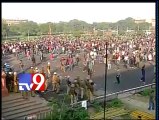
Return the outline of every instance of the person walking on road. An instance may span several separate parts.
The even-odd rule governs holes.
[[[155,98],[154,95],[154,91],[152,90],[149,97],[149,105],[148,110],[152,110],[150,109],[154,110],[154,102]]]
[[[144,64],[141,70],[142,74],[141,80],[139,81],[142,81],[145,85],[145,66]]]
[[[22,74],[24,71],[24,65],[22,60],[21,59],[19,64]]]
[[[36,62],[35,57],[33,53],[32,58],[32,64],[35,68]]]
[[[55,71],[52,77],[52,81],[53,89],[54,92],[59,93],[60,89],[60,80],[56,72]]]
[[[119,69],[118,68],[116,77],[117,83],[118,84],[120,84],[120,77],[121,77]]]

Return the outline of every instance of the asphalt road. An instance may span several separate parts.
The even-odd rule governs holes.
[[[121,65],[119,66],[120,70],[121,78],[121,82],[120,84],[116,84],[114,83],[116,80],[116,70],[117,66],[113,65],[111,70],[108,70],[107,83],[107,94],[110,93],[117,92],[123,90],[129,89],[143,85],[144,84],[140,81],[141,75],[141,69],[137,68],[134,69],[132,68],[127,69],[125,68]],[[36,57],[37,63],[37,67],[40,68],[41,66],[45,66],[47,65],[47,61],[50,61],[52,73],[55,71],[62,76],[69,75],[72,79],[76,77],[78,75],[83,79],[87,77],[87,73],[82,71],[83,67],[82,62],[80,62],[79,67],[75,67],[73,71],[68,71],[65,73],[61,72],[59,68],[60,66],[59,57],[52,61],[49,60],[48,57],[49,59],[48,55],[45,55],[46,58],[45,59],[42,63],[40,61],[40,57],[38,56]],[[98,90],[104,91],[105,72],[105,66],[102,62],[102,64],[96,63],[94,67],[95,71],[93,74],[93,78],[92,79],[95,83],[95,89]],[[146,84],[151,84],[154,77],[154,67],[152,64],[146,63]],[[13,55],[7,55],[6,57],[2,59],[2,63],[7,62],[13,65],[15,71],[20,72],[20,69],[18,65],[19,62],[17,60]],[[26,57],[22,58],[25,68],[26,72],[31,66],[31,60],[30,62]],[[50,91],[42,96],[47,99],[49,99],[52,97],[61,96],[56,94]],[[66,86],[65,81],[62,81],[60,94],[66,93]],[[51,91],[52,87],[51,83],[50,82],[49,88]]]

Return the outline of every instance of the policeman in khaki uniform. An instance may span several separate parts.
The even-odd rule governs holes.
[[[52,79],[53,91],[56,91],[56,93],[59,93],[60,89],[59,90],[60,86],[60,80],[56,72],[54,72]]]
[[[86,91],[87,87],[85,82],[82,78],[80,82],[80,87],[81,99],[85,98],[84,97],[84,93],[86,93],[87,89]]]
[[[36,73],[35,72],[34,68],[32,67],[31,66],[30,73],[32,74]],[[30,93],[32,97],[35,97],[35,91],[31,91]]]
[[[40,73],[45,75],[45,71],[44,67],[42,65],[41,71],[40,69]],[[47,90],[48,84],[48,79],[46,79],[45,84],[45,91],[41,91],[44,92]],[[45,76],[45,77],[46,77],[47,76]]]
[[[67,87],[67,94],[68,96],[69,92],[71,85],[70,76],[65,76],[66,83]]]
[[[14,92],[17,93],[18,93],[18,85],[17,74],[18,73],[14,72]]]
[[[43,66],[42,67],[40,73],[43,74],[45,74],[45,70]]]
[[[88,94],[87,92],[88,98],[88,99],[91,103],[94,99],[93,97],[94,93],[94,82],[91,80],[89,80],[89,83],[87,85],[87,90]]]
[[[77,99],[78,101],[78,97],[80,92],[80,86],[76,78],[73,83],[74,83],[75,87],[75,90],[77,95]]]
[[[14,73],[13,72],[9,72],[8,76],[8,80],[7,78],[6,80],[10,81],[8,87],[9,85],[9,87],[8,91],[10,92],[14,91],[13,90],[14,83],[13,85],[14,81]]]
[[[80,98],[83,99],[84,97],[84,92],[86,89],[86,85],[84,80],[80,80],[80,77],[78,75],[77,77],[74,82],[75,82],[75,86],[77,89],[79,95],[79,91],[80,93]]]
[[[86,87],[86,94],[87,100],[89,98],[88,91],[89,82],[90,78],[88,77],[84,80]]]
[[[78,102],[77,101],[77,94],[75,90],[75,84],[71,84],[69,92],[69,94],[71,98],[71,104]]]
[[[48,61],[47,70],[48,77],[50,77],[51,73],[50,61],[49,63]]]

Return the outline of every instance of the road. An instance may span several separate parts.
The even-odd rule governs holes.
[[[124,69],[122,65],[119,66],[121,75],[121,82],[120,84],[116,84],[114,83],[116,80],[116,68],[118,68],[114,65],[112,65],[112,69],[108,70],[107,83],[107,94],[110,93],[117,92],[123,90],[129,89],[143,85],[143,84],[144,83],[140,82],[141,74],[141,69],[137,68],[133,69],[133,68],[126,69],[125,67]],[[40,63],[40,59],[39,56],[36,56],[37,63],[37,67],[40,68],[41,66],[45,66],[47,65],[47,61],[50,61],[52,73],[55,71],[62,76],[68,75],[71,76],[72,79],[76,77],[78,75],[83,79],[87,77],[87,73],[82,71],[83,67],[82,62],[80,62],[79,67],[75,67],[73,71],[67,71],[66,73],[62,73],[59,69],[60,65],[59,60],[60,57],[52,61],[48,60],[48,55],[45,55],[46,59],[43,63]],[[95,71],[92,79],[95,83],[95,89],[98,90],[104,91],[105,72],[105,66],[102,62],[101,64],[97,63],[96,63],[94,67]],[[146,84],[151,84],[154,77],[154,67],[152,64],[146,63]],[[2,59],[2,63],[7,62],[8,62],[12,65],[13,65],[15,71],[20,72],[20,70],[18,66],[18,63],[16,59],[13,55],[7,55],[6,57]],[[31,62],[25,58],[22,59],[25,66],[25,70],[27,71],[31,66]],[[50,92],[47,93],[42,95],[44,98],[49,99],[52,97],[59,96],[54,94],[56,93]],[[64,80],[61,85],[61,94],[65,93],[66,89],[66,85]],[[50,82],[49,88],[51,91],[52,87],[51,83]]]

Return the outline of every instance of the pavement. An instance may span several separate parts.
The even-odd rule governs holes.
[[[124,68],[122,64],[121,63],[118,67],[120,68],[121,78],[121,83],[119,84],[115,84],[116,78],[117,67],[116,65],[112,65],[112,69],[108,70],[107,83],[107,94],[124,90],[129,89],[143,85],[143,84],[144,83],[140,82],[141,74],[141,69],[139,68],[127,68],[129,69]],[[51,63],[51,69],[52,73],[55,71],[63,77],[66,75],[69,75],[72,79],[76,77],[78,75],[83,79],[87,77],[87,73],[82,71],[83,67],[82,62],[79,63],[79,67],[75,67],[73,71],[68,71],[65,73],[62,72],[59,68],[60,68],[60,64],[59,60],[61,56],[59,56],[53,60],[51,61],[49,60],[49,56],[48,54],[44,54],[45,59],[41,64],[40,60],[40,56],[36,56],[37,66],[39,68],[43,67],[41,66],[46,66],[48,61]],[[96,92],[98,92],[100,96],[101,95],[104,93],[105,73],[105,65],[104,63],[98,64],[100,63],[95,63],[94,69],[95,71],[93,74],[93,78],[91,79],[95,82],[95,86]],[[154,76],[154,67],[153,63],[146,63],[146,70],[145,68],[146,74],[146,84],[148,84],[152,83]],[[5,62],[7,62],[14,66],[14,71],[20,72],[20,69],[16,58],[12,55],[6,55],[2,60],[2,64]],[[25,71],[27,71],[30,69],[31,65],[32,62],[25,57],[26,58],[22,58],[25,67]],[[42,94],[42,96],[46,99],[51,99],[49,98],[56,96],[60,96],[50,91],[45,94]],[[62,81],[61,86],[61,90],[60,94],[66,93],[66,82],[64,81]],[[50,82],[48,89],[52,90],[52,86]]]
[[[124,104],[126,107],[132,110],[135,109],[133,110],[138,110],[148,113],[153,114],[155,117],[155,111],[157,110],[148,110],[149,104],[149,97],[145,97],[138,94],[137,94],[130,96],[125,98],[125,97],[120,99]]]

